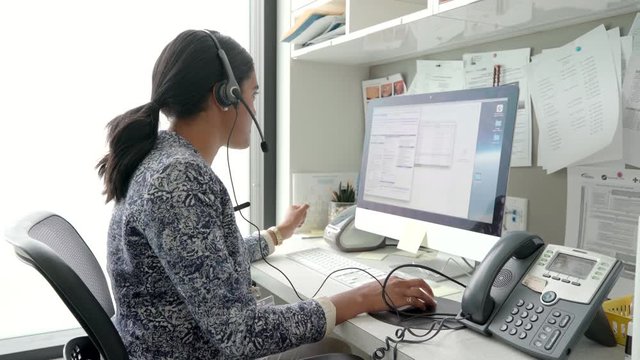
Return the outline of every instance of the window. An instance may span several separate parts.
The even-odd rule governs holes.
[[[0,38],[3,48],[0,60],[0,97],[2,101],[3,122],[0,134],[0,227],[2,231],[20,217],[34,210],[46,210],[58,213],[75,225],[102,265],[106,263],[106,236],[112,206],[103,204],[102,185],[94,168],[97,161],[105,152],[105,126],[114,116],[149,101],[152,68],[163,47],[184,29],[214,29],[231,36],[246,48],[250,48],[250,1],[199,0],[171,1],[124,1],[94,2],[65,0],[57,1],[36,0],[28,2],[9,2],[0,4]],[[0,240],[0,283],[2,294],[0,298],[0,339],[78,327],[77,323],[50,287],[34,270],[18,261],[11,246]],[[249,201],[249,150],[230,152],[238,202]],[[225,149],[221,149],[214,164],[214,169],[227,185],[229,191]],[[250,230],[240,223],[244,234]]]

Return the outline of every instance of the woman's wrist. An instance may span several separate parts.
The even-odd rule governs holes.
[[[283,243],[284,239],[281,232],[280,231],[277,226],[273,226],[266,230],[271,235],[274,240],[276,245],[280,245]]]

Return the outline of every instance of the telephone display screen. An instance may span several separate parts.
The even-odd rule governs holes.
[[[558,253],[553,262],[548,266],[548,270],[583,279],[586,279],[589,274],[595,265],[596,261],[562,253]]]

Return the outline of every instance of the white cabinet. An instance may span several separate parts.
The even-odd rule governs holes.
[[[441,4],[437,1],[401,0],[346,0],[347,31],[345,35],[323,43],[293,50],[290,55],[294,59],[330,63],[353,64],[378,64],[406,58],[435,53],[476,44],[567,26],[588,21],[640,10],[640,0],[452,0]]]

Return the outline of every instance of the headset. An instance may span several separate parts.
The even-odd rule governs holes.
[[[223,66],[227,79],[219,82],[214,86],[214,95],[219,104],[224,107],[232,106],[236,107],[239,102],[244,106],[250,115],[259,133],[261,140],[260,146],[263,153],[268,152],[268,145],[264,138],[262,130],[254,114],[244,100],[243,100],[240,88],[236,80],[225,52],[220,45],[217,39],[211,31],[207,30],[202,30],[212,39],[217,50],[218,57],[219,57]]]

